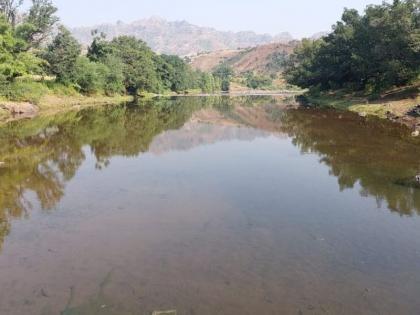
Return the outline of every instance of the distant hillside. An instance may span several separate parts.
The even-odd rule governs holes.
[[[280,33],[279,35],[273,36],[266,34],[257,34],[251,31],[239,32],[231,32],[219,31],[212,28],[197,26],[184,21],[177,21],[173,22],[157,17],[141,20],[128,24],[121,22],[114,24],[104,24],[95,26],[74,28],[71,30],[73,34],[82,44],[87,45],[91,43],[92,39],[91,31],[94,30],[105,33],[109,39],[113,38],[120,35],[127,35],[134,36],[145,41],[153,50],[159,53],[174,54],[182,56],[197,54],[197,53],[251,47],[276,42],[287,43],[293,39],[289,33]]]
[[[291,41],[289,44],[279,43],[274,43],[262,45],[251,48],[231,50],[222,50],[208,53],[200,54],[191,58],[191,65],[195,68],[204,71],[211,71],[221,63],[226,63],[232,67],[237,74],[241,74],[249,71],[266,74],[269,73],[277,73],[281,71],[283,61],[286,56],[292,53],[295,43]]]

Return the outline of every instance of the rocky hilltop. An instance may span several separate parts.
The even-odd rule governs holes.
[[[281,33],[275,36],[267,34],[260,34],[250,31],[237,32],[219,31],[213,28],[197,26],[184,21],[170,21],[157,17],[147,18],[130,23],[118,22],[114,24],[104,24],[88,27],[80,27],[71,29],[72,33],[82,44],[87,45],[92,41],[92,30],[97,30],[106,34],[108,39],[121,35],[127,35],[134,36],[145,41],[153,50],[159,53],[174,54],[182,56],[193,55],[198,53],[251,47],[276,42],[286,43],[294,39],[289,33]]]

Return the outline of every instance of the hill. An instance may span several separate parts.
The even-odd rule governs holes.
[[[289,33],[283,33],[273,36],[266,34],[259,34],[249,31],[237,32],[219,31],[213,28],[197,26],[184,21],[170,21],[157,17],[140,20],[130,23],[118,22],[114,24],[104,24],[88,27],[80,27],[71,29],[72,34],[83,44],[87,45],[91,43],[92,39],[91,30],[97,30],[106,34],[109,40],[120,35],[130,35],[143,40],[155,51],[159,53],[172,54],[183,56],[206,52],[251,47],[276,42],[281,42],[286,43],[294,39]]]
[[[204,71],[211,71],[221,63],[225,63],[232,67],[235,73],[239,75],[248,72],[254,72],[262,74],[276,74],[282,70],[282,63],[287,56],[292,53],[296,42],[291,42],[287,44],[281,43],[272,43],[249,48],[230,50],[221,50],[213,52],[199,54],[190,58],[192,67]]]

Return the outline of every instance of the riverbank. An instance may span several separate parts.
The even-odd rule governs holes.
[[[329,107],[341,110],[348,110],[357,113],[362,116],[375,116],[380,118],[387,119],[406,125],[414,130],[420,130],[420,114],[417,115],[415,109],[420,103],[420,84],[416,84],[408,87],[398,88],[388,91],[376,97],[369,95],[339,91],[320,93],[306,93],[301,96],[301,103],[311,106],[325,107]]]
[[[107,96],[102,95],[88,96],[84,96],[80,94],[68,95],[47,94],[42,97],[37,104],[25,101],[12,101],[4,99],[0,99],[0,122],[4,122],[26,118],[31,118],[40,115],[48,115],[70,110],[77,110],[84,107],[108,105],[113,104],[119,104],[125,102],[129,102],[133,100],[132,96],[123,95]]]
[[[86,107],[119,104],[126,102],[133,102],[133,96],[123,95],[108,96],[102,95],[95,95],[85,96],[71,89],[63,91],[61,89],[57,91],[51,90],[46,91],[44,95],[32,95],[31,91],[22,93],[21,97],[15,100],[11,100],[4,98],[0,98],[0,123],[27,118],[31,118],[42,115],[50,115],[71,110],[77,110]],[[233,97],[254,96],[285,96],[290,97],[299,94],[295,91],[284,90],[272,91],[260,90],[234,91],[227,93],[220,92],[216,93],[203,93],[199,90],[189,90],[182,94],[170,92],[162,94],[144,93],[140,96],[143,100],[158,97],[176,97],[174,96],[195,97],[229,96]]]

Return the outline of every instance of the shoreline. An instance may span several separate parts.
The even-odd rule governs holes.
[[[105,96],[101,95],[94,96],[72,95],[59,95],[49,94],[42,97],[38,104],[34,104],[29,102],[4,100],[0,100],[0,124],[18,120],[35,118],[35,117],[52,115],[67,111],[78,110],[89,107],[96,106],[114,105],[124,103],[132,102],[134,98],[128,95]],[[298,95],[298,93],[291,91],[262,91],[256,90],[247,92],[215,93],[190,93],[178,94],[174,93],[162,94],[144,94],[141,99],[150,99],[162,97],[217,97],[226,96],[230,97],[251,96],[289,96]]]
[[[408,112],[420,104],[420,96],[417,92],[409,96],[401,97],[394,97],[387,95],[383,98],[369,100],[367,96],[346,95],[341,92],[327,93],[316,95],[294,91],[283,90],[270,91],[250,90],[248,91],[233,91],[229,93],[191,93],[177,94],[173,93],[163,94],[147,94],[143,95],[142,99],[149,99],[163,97],[216,97],[225,96],[230,97],[253,96],[283,96],[287,97],[294,96],[302,98],[300,102],[301,106],[306,106],[323,108],[327,107],[337,110],[342,110],[354,112],[363,117],[370,116],[374,116],[392,121],[396,123],[402,124],[413,130],[413,133],[420,130],[420,117],[410,116]],[[126,95],[107,96],[99,95],[94,96],[72,95],[60,95],[48,94],[43,97],[37,105],[26,102],[16,102],[5,100],[0,100],[0,124],[6,123],[17,120],[29,119],[41,116],[48,116],[68,111],[76,110],[96,106],[116,105],[133,101],[133,97]]]
[[[362,117],[373,116],[404,125],[413,130],[413,134],[420,131],[420,85],[413,86],[392,90],[376,98],[371,98],[371,95],[363,95],[351,94],[340,91],[326,93],[322,93],[315,95],[308,93],[301,94],[301,99],[300,103],[304,106],[324,108],[326,107],[338,110],[350,111],[355,113]],[[418,111],[419,114],[413,113],[413,111]]]
[[[134,97],[125,95],[107,96],[92,96],[72,95],[68,96],[60,95],[45,95],[39,103],[40,104],[33,104],[29,102],[18,102],[6,100],[0,100],[0,124],[2,124],[18,120],[34,118],[40,116],[47,116],[69,111],[96,106],[103,106],[123,103],[132,101]]]

